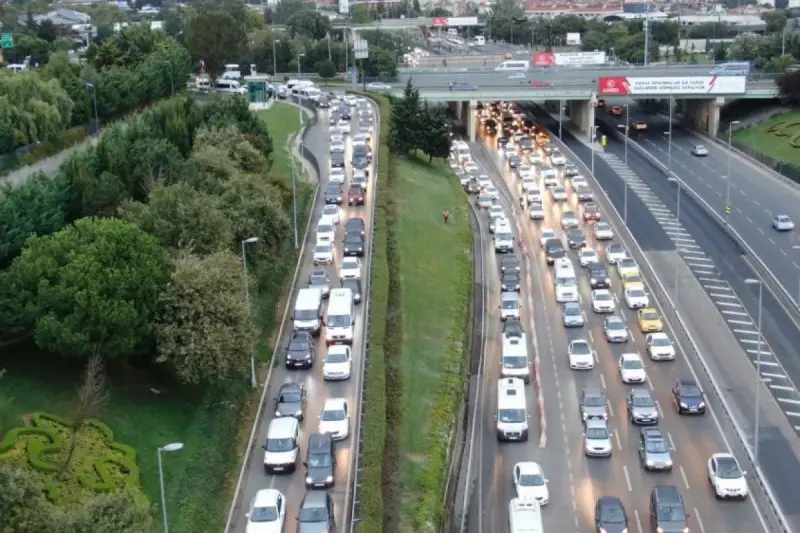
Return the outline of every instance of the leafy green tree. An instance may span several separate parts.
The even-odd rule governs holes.
[[[270,167],[268,159],[251,144],[247,136],[242,133],[234,126],[221,127],[211,127],[204,127],[198,130],[195,140],[195,150],[201,150],[206,147],[211,146],[224,150],[228,158],[230,158],[239,170],[243,172],[257,174],[266,174]]]
[[[63,129],[70,123],[73,104],[68,95],[55,80],[44,80],[36,71],[27,71],[13,76],[0,76],[0,122],[10,124],[15,130],[14,137],[24,144],[54,140]]]
[[[114,492],[95,495],[82,505],[66,507],[59,514],[57,524],[51,531],[55,533],[151,533],[155,525],[148,507],[136,500],[133,494],[124,490]]]
[[[175,268],[171,281],[159,298],[161,312],[157,327],[157,343],[159,356],[173,364],[180,379],[188,384],[226,379],[243,373],[249,366],[248,362],[255,348],[255,332],[251,321],[249,305],[244,296],[241,261],[229,251],[223,251],[204,257],[189,255],[179,256],[174,263]]]
[[[781,97],[795,103],[800,102],[800,71],[794,70],[796,71],[786,72],[777,77],[776,84],[778,86]]]
[[[169,268],[164,253],[154,238],[128,222],[110,219],[85,218],[52,235],[31,238],[20,256],[11,267],[11,280],[26,303],[27,320],[35,332],[34,337],[38,347],[68,356],[86,358],[95,352],[107,359],[122,357],[132,354],[151,338],[158,296],[169,277]]]
[[[424,124],[421,107],[421,101],[418,89],[413,86],[411,79],[409,79],[405,88],[403,98],[392,100],[391,135],[392,149],[398,153],[405,154],[411,151],[416,151],[419,145],[420,136],[423,132]]]
[[[245,46],[246,36],[244,31],[230,14],[224,10],[206,7],[197,10],[189,20],[186,31],[186,44],[193,57],[204,62],[206,72],[215,80],[224,70],[224,65],[230,61],[238,58]]]
[[[429,162],[435,158],[447,158],[450,152],[451,140],[451,133],[450,120],[443,108],[430,109],[426,100],[422,112],[422,118],[424,125],[421,133],[422,133],[418,147],[429,155]]]
[[[286,22],[287,29],[290,37],[293,39],[297,37],[305,37],[314,40],[320,40],[326,38],[331,29],[330,19],[322,14],[306,6],[300,10],[291,15]]]
[[[229,248],[233,242],[233,235],[230,222],[218,208],[216,199],[185,185],[180,184],[167,187],[157,187],[150,192],[148,203],[127,202],[119,209],[122,218],[136,225],[156,238],[162,246],[174,250],[182,249],[194,254],[205,255]]]
[[[374,46],[369,46],[369,58],[364,61],[364,75],[368,77],[392,77],[396,76],[398,71],[397,66],[397,61],[395,52]]]
[[[248,101],[244,98],[214,98],[202,106],[203,122],[206,126],[220,128],[227,126],[234,126],[245,136],[249,143],[269,159],[273,151],[273,143],[265,121],[250,111]]]
[[[333,62],[328,60],[317,62],[316,66],[316,70],[320,77],[325,79],[329,79],[335,77],[336,73],[336,68]]]
[[[353,22],[358,23],[368,23],[372,21],[372,15],[370,11],[366,6],[362,5],[356,5],[351,8],[349,15]]]

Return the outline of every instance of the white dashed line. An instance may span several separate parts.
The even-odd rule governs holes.
[[[623,465],[623,469],[626,482],[629,492],[632,492],[633,490],[629,474],[627,467],[627,465]]]

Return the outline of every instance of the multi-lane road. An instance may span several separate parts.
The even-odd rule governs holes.
[[[328,110],[319,109],[318,114],[319,121],[305,138],[305,144],[319,160],[320,174],[320,191],[313,209],[308,237],[293,293],[288,302],[290,309],[294,306],[297,291],[307,286],[310,271],[322,268],[327,272],[333,288],[339,287],[339,274],[337,266],[341,264],[343,248],[342,239],[346,221],[357,216],[365,221],[366,248],[362,262],[362,302],[354,307],[356,314],[352,348],[352,371],[349,380],[331,382],[323,379],[323,362],[326,351],[324,333],[317,341],[313,367],[309,370],[290,370],[284,367],[284,351],[292,334],[291,316],[287,317],[280,331],[282,335],[268,379],[261,419],[257,421],[255,437],[237,498],[233,505],[231,526],[227,531],[234,533],[244,533],[247,525],[246,513],[256,492],[261,489],[278,489],[286,498],[286,532],[295,532],[299,505],[306,493],[304,462],[309,436],[317,432],[318,417],[326,400],[333,398],[346,398],[350,409],[349,438],[335,444],[336,462],[334,485],[330,490],[335,508],[336,531],[346,531],[349,524],[352,472],[355,458],[360,408],[359,403],[367,317],[375,179],[377,173],[373,171],[364,206],[348,207],[346,201],[340,208],[341,220],[336,229],[334,265],[316,268],[313,263],[313,251],[316,238],[315,231],[325,200],[325,187],[328,183],[329,143]],[[287,382],[298,383],[305,387],[307,398],[305,418],[301,423],[301,435],[296,472],[289,474],[265,474],[263,445],[266,441],[268,427],[275,414],[275,400],[282,385]],[[347,136],[345,158],[348,176],[350,174],[351,136]],[[372,134],[372,145],[377,146],[378,132]],[[379,122],[376,109],[372,106],[375,114],[374,122],[376,129]],[[353,136],[357,131],[357,122],[352,125]],[[343,188],[343,196],[347,194],[347,182]]]
[[[702,533],[720,531],[765,531],[760,514],[751,502],[723,503],[716,502],[705,475],[706,461],[713,452],[726,451],[726,445],[710,415],[699,417],[678,416],[669,393],[675,378],[692,376],[681,352],[674,362],[653,363],[647,359],[643,336],[637,329],[633,313],[624,307],[618,278],[612,281],[619,314],[628,321],[632,338],[624,345],[609,345],[603,337],[602,317],[594,314],[589,303],[591,290],[584,272],[578,272],[582,306],[587,319],[583,328],[566,329],[562,327],[561,306],[555,300],[552,275],[540,250],[539,239],[541,228],[555,229],[563,238],[559,217],[565,209],[579,210],[574,197],[564,206],[552,202],[545,191],[545,221],[532,222],[518,206],[518,181],[494,147],[491,138],[472,145],[473,158],[491,174],[501,192],[501,203],[514,221],[521,246],[516,250],[524,264],[522,321],[528,333],[529,354],[539,353],[544,416],[537,424],[539,406],[534,384],[528,386],[528,411],[531,416],[531,439],[525,444],[500,444],[495,437],[496,388],[499,376],[502,327],[496,310],[500,291],[497,263],[492,245],[485,248],[488,291],[483,387],[477,442],[473,444],[478,461],[478,481],[470,508],[469,527],[476,533],[504,530],[507,519],[507,504],[515,494],[511,476],[514,464],[520,461],[536,461],[543,466],[549,482],[550,502],[544,510],[545,529],[576,533],[593,529],[594,504],[599,496],[615,495],[624,501],[630,517],[630,531],[640,533],[650,532],[647,500],[654,484],[670,484],[679,488],[687,503],[692,530]],[[646,385],[658,402],[661,418],[659,426],[668,437],[675,465],[671,473],[656,474],[643,471],[638,458],[638,430],[626,419],[625,398],[631,386],[622,384],[616,362],[621,353],[636,352],[644,356],[649,379]],[[609,402],[609,425],[614,434],[614,447],[611,459],[587,459],[583,454],[583,431],[578,402],[581,390],[590,387],[604,390]],[[567,366],[567,344],[578,337],[589,341],[596,353],[596,368],[590,372],[575,372]],[[583,232],[602,256],[604,247],[592,239],[590,227],[582,225]],[[545,435],[544,447],[536,446],[539,432]],[[568,253],[580,271],[574,252]],[[480,226],[485,232],[488,224],[483,219]]]

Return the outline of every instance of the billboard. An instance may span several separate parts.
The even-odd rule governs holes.
[[[697,95],[744,94],[746,90],[746,76],[695,76],[693,77],[651,77],[647,78],[621,77],[600,77],[598,94],[607,96],[616,95],[667,95],[671,94],[686,95]]]
[[[601,65],[606,64],[606,52],[600,52],[557,53],[539,52],[533,54],[533,65],[537,67],[566,66]]]
[[[431,26],[435,28],[448,27],[470,26],[474,26],[478,25],[478,17],[431,17]]]
[[[581,45],[581,33],[566,33],[566,44],[569,46],[577,46]]]

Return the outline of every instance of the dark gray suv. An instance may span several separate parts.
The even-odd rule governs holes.
[[[334,485],[336,463],[333,438],[327,434],[312,434],[309,438],[307,450],[307,456],[304,465],[306,469],[305,485],[309,488],[328,488]]]
[[[333,533],[335,529],[334,512],[334,507],[332,498],[329,492],[315,491],[311,491],[306,493],[300,505],[297,521],[298,522],[297,533]]]

